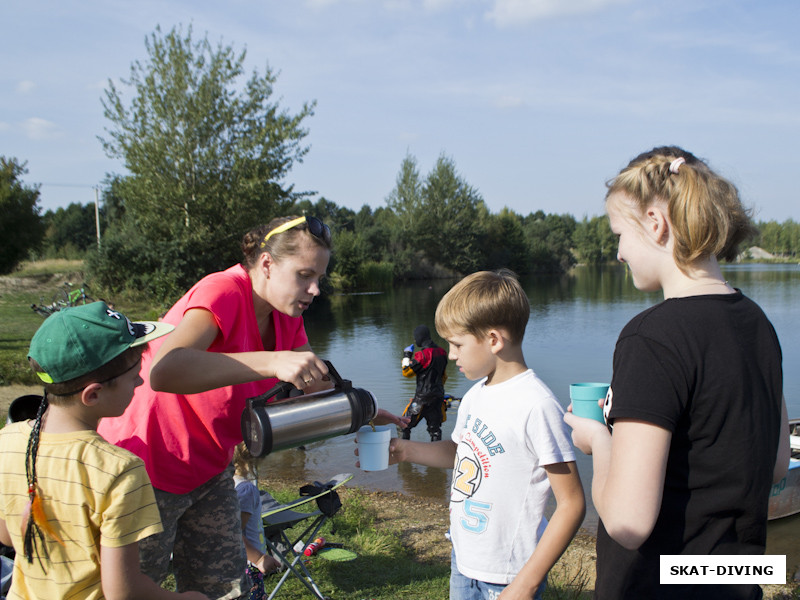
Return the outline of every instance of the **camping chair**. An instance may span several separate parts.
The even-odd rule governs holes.
[[[301,497],[287,504],[280,504],[266,492],[262,492],[262,519],[266,546],[286,570],[278,583],[269,595],[267,600],[272,600],[291,573],[299,579],[318,600],[326,600],[303,561],[305,547],[314,540],[325,522],[337,512],[341,505],[336,489],[351,479],[354,475],[346,473],[337,475],[326,483],[315,482],[300,488]],[[289,538],[287,531],[304,520],[312,520],[307,528],[294,539]],[[293,509],[315,500],[318,508],[311,512],[301,512]]]

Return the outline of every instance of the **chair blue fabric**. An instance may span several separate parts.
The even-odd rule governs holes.
[[[0,556],[0,599],[5,599],[7,593],[10,586],[14,562],[6,556]]]

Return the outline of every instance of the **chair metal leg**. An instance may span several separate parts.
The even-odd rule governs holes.
[[[285,555],[271,543],[269,539],[265,540],[267,545],[277,556],[281,563],[285,565],[287,569],[269,596],[267,600],[273,600],[279,590],[290,574],[294,574],[318,600],[329,600],[322,593],[316,584],[306,566],[302,561],[304,554],[295,552],[294,547],[297,542],[304,538],[314,540],[327,518],[321,515],[293,542],[287,537],[285,531],[280,532],[281,538],[288,548],[287,555],[290,551],[294,558],[290,563]],[[298,567],[303,572],[298,571]],[[310,536],[306,537],[311,532]]]

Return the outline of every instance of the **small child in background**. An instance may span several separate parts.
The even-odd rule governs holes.
[[[11,423],[0,431],[0,542],[13,547],[16,553],[9,598],[120,598],[209,600],[196,590],[178,594],[162,588],[140,571],[138,544],[143,539],[163,530],[151,483],[140,458],[128,451],[110,444],[95,431],[101,418],[120,416],[131,402],[135,388],[143,383],[140,373],[142,351],[148,341],[169,332],[173,326],[161,323],[132,322],[100,301],[59,311],[46,319],[32,338],[28,358],[34,371],[44,383],[45,392],[35,419]]]
[[[247,572],[251,582],[250,600],[260,600],[266,597],[264,585],[264,575],[276,572],[280,566],[280,562],[266,552],[266,546],[261,518],[262,508],[261,494],[257,486],[257,472],[254,459],[245,445],[243,441],[235,447],[233,458],[234,472],[234,483],[240,504],[243,538],[248,561]]]

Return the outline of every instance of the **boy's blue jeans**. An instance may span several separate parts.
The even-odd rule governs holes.
[[[457,568],[455,553],[452,550],[451,555],[450,600],[496,600],[507,585],[505,584],[493,584],[469,578],[461,574]],[[534,597],[534,600],[542,600],[546,585],[546,581],[541,584]]]

